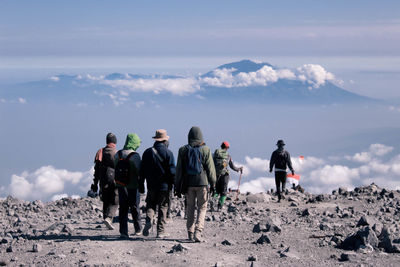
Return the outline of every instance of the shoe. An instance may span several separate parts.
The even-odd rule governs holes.
[[[120,234],[120,239],[126,239],[124,240],[129,239],[129,235],[127,234]]]
[[[286,199],[284,195],[282,195],[281,198],[283,200],[285,200]]]
[[[115,229],[113,225],[112,224],[112,218],[108,217],[104,220],[104,223],[109,230],[113,230]]]
[[[162,233],[157,233],[156,239],[157,238],[165,238],[170,236],[170,234],[164,232]]]
[[[148,236],[149,234],[149,230],[151,229],[152,225],[151,223],[147,222],[146,222],[145,226],[142,233],[143,233],[144,236]]]
[[[190,241],[194,241],[194,236],[193,232],[188,232],[188,240]]]
[[[219,212],[222,208],[222,206],[219,202],[217,208]]]
[[[136,231],[134,235],[137,236],[141,236],[142,235],[142,231],[140,230],[138,231]]]
[[[194,241],[197,242],[205,242],[205,240],[202,235],[201,232],[195,232],[194,235]]]

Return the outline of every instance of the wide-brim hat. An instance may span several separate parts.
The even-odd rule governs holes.
[[[283,140],[278,140],[277,144],[275,145],[280,146],[285,146],[285,144]]]
[[[158,129],[160,130],[156,130],[156,134],[152,138],[157,141],[164,141],[169,140],[170,137],[167,135],[167,131],[164,129]]]

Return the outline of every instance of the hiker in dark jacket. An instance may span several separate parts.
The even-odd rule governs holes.
[[[285,144],[283,140],[278,140],[277,144],[278,148],[272,153],[270,161],[270,171],[271,173],[275,165],[275,179],[276,189],[278,197],[278,203],[282,199],[286,199],[282,195],[285,190],[286,179],[287,173],[286,171],[288,166],[294,176],[294,171],[291,160],[289,152],[284,149]],[[280,190],[282,185],[282,191]]]
[[[119,196],[119,211],[120,237],[124,239],[129,238],[128,229],[128,214],[130,209],[135,230],[135,235],[141,235],[141,228],[139,204],[140,204],[140,195],[138,191],[139,181],[139,176],[141,164],[141,160],[140,155],[135,151],[139,148],[141,141],[137,134],[131,133],[127,135],[125,144],[123,150],[118,151],[115,155],[114,162],[116,168],[119,160],[128,160],[129,164],[129,179],[128,184],[124,186],[118,183],[117,174],[115,178]]]
[[[230,155],[229,155],[227,151],[230,146],[228,142],[224,141],[221,145],[221,149],[216,149],[213,155],[213,158],[215,166],[217,179],[216,189],[216,193],[214,197],[220,196],[218,204],[218,209],[221,209],[225,201],[228,189],[228,185],[230,178],[229,173],[228,166],[234,171],[242,173],[243,171],[243,167],[239,167],[235,166]]]
[[[143,154],[142,159],[140,182],[141,193],[144,193],[144,180],[147,184],[146,211],[146,223],[143,232],[143,236],[148,236],[150,228],[152,227],[153,218],[155,215],[157,205],[158,207],[157,234],[157,238],[163,238],[169,236],[169,234],[165,232],[165,224],[168,207],[170,199],[169,197],[169,193],[175,181],[175,163],[173,153],[168,148],[169,137],[164,129],[157,130],[153,138],[155,142],[153,146],[145,150]]]
[[[95,163],[94,170],[94,176],[93,183],[91,186],[91,190],[96,193],[98,190],[98,184],[100,184],[100,196],[103,203],[103,216],[104,222],[108,229],[114,229],[112,222],[118,208],[118,193],[115,185],[114,178],[114,157],[117,151],[116,149],[117,137],[112,133],[108,133],[106,137],[106,141],[107,145],[103,148],[99,149],[96,154],[94,162]]]
[[[178,197],[182,194],[186,194],[187,204],[187,224],[188,238],[197,242],[201,242],[204,241],[203,235],[204,223],[206,213],[208,197],[208,186],[215,189],[216,177],[215,168],[210,149],[204,144],[202,132],[199,127],[192,127],[189,132],[188,137],[188,145],[182,146],[179,150],[176,171],[176,180],[177,178],[176,188]],[[196,225],[194,219],[196,205],[197,207],[197,218]],[[195,164],[197,161],[198,165]]]

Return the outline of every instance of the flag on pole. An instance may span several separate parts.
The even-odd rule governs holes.
[[[290,185],[292,186],[294,183],[294,187],[295,186],[299,185],[300,175],[296,174],[294,174],[294,175],[290,173],[291,174],[287,174],[287,177],[286,182]]]

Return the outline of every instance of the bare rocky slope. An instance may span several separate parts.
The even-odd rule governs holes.
[[[340,265],[353,266],[400,266],[400,191],[389,191],[372,184],[351,191],[341,188],[329,194],[317,195],[290,190],[286,193],[286,199],[278,204],[274,195],[269,193],[249,194],[231,194],[223,211],[207,212],[205,234],[207,243],[192,243],[186,240],[187,235],[185,224],[183,199],[175,199],[172,207],[173,221],[167,224],[167,230],[172,236],[164,239],[156,239],[153,231],[149,237],[139,237],[132,235],[129,240],[119,240],[118,223],[115,223],[116,230],[107,230],[102,222],[101,204],[100,200],[91,198],[73,199],[68,198],[49,203],[23,201],[10,197],[0,202],[0,266],[175,266],[336,266]],[[130,232],[134,228],[130,223]],[[212,209],[213,201],[209,201]]]

